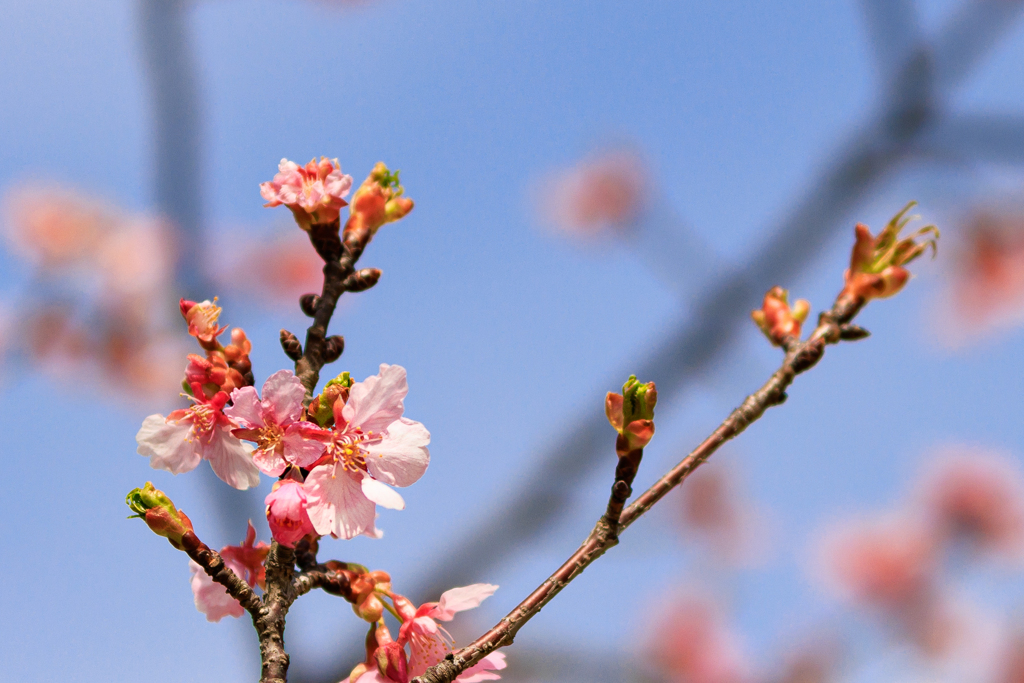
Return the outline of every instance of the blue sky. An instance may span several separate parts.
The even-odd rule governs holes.
[[[398,586],[409,585],[488,509],[512,493],[545,446],[592,412],[668,332],[693,295],[677,295],[646,270],[644,257],[618,242],[584,249],[541,228],[528,196],[535,179],[606,144],[627,140],[645,153],[664,201],[727,265],[745,262],[811,181],[837,155],[837,143],[873,111],[878,99],[872,55],[858,3],[505,2],[390,0],[360,4],[220,0],[196,5],[190,16],[199,61],[204,122],[204,209],[210,231],[241,224],[264,230],[282,217],[261,207],[257,189],[282,158],[336,157],[358,181],[380,158],[398,168],[417,209],[406,221],[381,231],[361,263],[385,271],[378,287],[347,302],[334,320],[348,347],[338,367],[364,378],[382,362],[403,364],[409,371],[408,414],[433,432],[431,470],[405,494],[407,510],[382,514],[383,541],[326,542],[325,554],[389,570]],[[192,606],[185,557],[125,518],[124,492],[150,478],[190,513],[198,529],[215,527],[203,478],[154,472],[134,451],[137,425],[159,406],[117,401],[81,382],[14,372],[0,390],[7,474],[0,499],[0,537],[10,557],[0,570],[11,680],[105,681],[146,671],[148,681],[253,680],[255,641],[245,623],[207,624]],[[735,617],[755,657],[765,662],[834,609],[802,571],[809,537],[827,520],[895,501],[934,446],[953,441],[993,447],[1024,458],[1024,429],[1020,420],[1021,334],[1013,330],[956,353],[938,344],[928,315],[943,293],[941,255],[898,298],[873,305],[862,317],[873,338],[830,351],[825,363],[798,381],[788,401],[721,454],[736,463],[757,502],[771,511],[776,552],[766,567],[741,573],[732,587]],[[121,0],[0,4],[0,190],[30,178],[71,183],[135,211],[152,209],[150,116],[133,3]],[[626,607],[670,591],[694,567],[694,554],[680,544],[666,515],[654,514],[526,628],[517,642],[631,650],[646,612]],[[658,432],[639,479],[651,482],[770,374],[779,358],[750,325],[727,361],[675,402],[659,406]],[[955,241],[958,217],[980,198],[1019,193],[1021,178],[1010,168],[972,166],[942,171],[908,163],[857,209],[856,219],[878,227],[910,198]],[[503,586],[478,615],[480,624],[497,619],[566,556],[600,513],[608,484],[606,475],[579,488],[573,511],[528,549],[479,579]],[[1018,25],[948,103],[958,111],[1009,113],[1024,110],[1024,34]],[[294,657],[324,662],[361,630],[345,603],[317,594],[294,607],[288,641]],[[250,332],[257,382],[287,364],[276,342],[278,328],[301,329],[300,311],[266,311],[227,297],[223,319]],[[849,244],[844,236],[814,258],[795,281],[782,283],[820,309],[838,290]],[[956,3],[931,1],[920,8],[925,31],[938,27]],[[14,293],[24,272],[4,254],[0,285]],[[235,535],[200,534],[213,547],[242,539]]]

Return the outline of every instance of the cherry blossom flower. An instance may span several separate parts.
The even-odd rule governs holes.
[[[682,524],[682,531],[687,538],[694,538],[703,542],[714,556],[731,564],[740,564],[757,560],[766,549],[765,539],[767,535],[763,516],[750,501],[751,496],[741,494],[737,471],[725,467],[719,462],[701,467],[689,476],[685,487],[680,487],[679,520]]]
[[[212,579],[199,564],[190,560],[191,585],[197,610],[204,614],[209,622],[219,622],[224,616],[241,617],[245,611],[241,604],[227,592],[226,588]],[[264,542],[255,543],[256,532],[250,520],[245,541],[240,546],[225,546],[220,552],[225,564],[252,587],[263,586],[265,575],[264,562],[269,551],[269,545]]]
[[[975,550],[1019,561],[1024,558],[1024,478],[1018,466],[1007,458],[979,450],[964,449],[960,451],[951,451],[936,459],[932,468],[927,474],[920,488],[919,497],[930,519],[937,525],[940,534],[944,539],[965,541]]]
[[[1020,325],[1024,318],[1024,215],[1019,213],[979,211],[964,228],[964,240],[952,265],[948,285],[948,294],[939,313],[940,339],[954,347],[974,341],[996,331]]]
[[[331,223],[339,218],[340,209],[348,204],[345,198],[351,189],[352,177],[341,172],[337,159],[331,160],[321,156],[319,163],[314,159],[303,167],[283,158],[279,165],[279,171],[271,181],[262,183],[260,187],[261,196],[267,200],[266,207],[287,206],[292,212],[299,226],[306,230],[313,224]]]
[[[405,619],[400,629],[398,642],[403,645],[408,644],[410,648],[409,671],[412,676],[418,676],[440,661],[452,650],[453,639],[446,629],[439,625],[437,621],[451,621],[457,612],[474,608],[497,590],[498,586],[489,584],[475,584],[451,589],[443,594],[438,602],[424,603],[412,615],[402,614]],[[473,681],[492,680],[501,677],[489,672],[495,669],[499,670],[505,667],[503,653],[493,653],[472,668],[465,672],[457,679],[466,683]]]
[[[820,549],[820,566],[825,582],[839,594],[853,601],[888,610],[906,611],[927,600],[934,583],[937,558],[937,540],[931,528],[921,520],[903,515],[890,515],[880,517],[851,521],[829,530]]]
[[[300,421],[305,393],[304,384],[289,370],[280,370],[269,377],[264,384],[262,401],[253,387],[248,386],[233,390],[231,395],[232,405],[225,408],[224,413],[241,427],[231,432],[237,437],[258,444],[252,461],[263,472],[272,476],[281,476],[289,463],[304,468],[313,464],[323,453],[326,446],[320,438],[326,439],[325,432],[309,422]]]
[[[231,430],[234,426],[222,410],[228,398],[226,393],[218,392],[211,398],[207,398],[201,386],[197,383],[192,385],[194,405],[171,412],[167,417],[157,414],[147,416],[136,436],[138,445],[137,452],[150,458],[151,467],[177,474],[194,470],[202,459],[208,460],[217,476],[236,489],[243,490],[259,484],[259,471],[252,462],[251,448],[232,435]]]
[[[609,229],[623,231],[638,219],[647,201],[647,171],[636,153],[628,151],[614,151],[580,162],[577,166],[545,180],[537,191],[541,212],[549,222],[569,233],[583,237],[591,237]]]
[[[666,612],[655,622],[655,632],[649,636],[648,652],[651,660],[670,680],[688,683],[742,683],[752,680],[752,675],[735,636],[727,627],[719,606],[704,597],[686,596],[671,601]]]
[[[207,300],[199,303],[182,299],[179,303],[180,310],[188,325],[189,334],[197,339],[204,348],[216,346],[216,337],[226,330],[227,326],[218,326],[217,322],[222,309],[216,305],[216,296],[213,302]]]
[[[10,192],[5,199],[5,211],[6,215],[4,235],[12,247],[21,255],[48,269],[58,268],[81,263],[93,256],[112,226],[117,223],[117,211],[80,192],[61,187],[40,185],[21,187]]]
[[[307,495],[309,516],[317,533],[349,539],[361,534],[379,536],[375,526],[375,508],[378,504],[391,509],[404,509],[404,500],[389,486],[406,487],[417,481],[429,465],[429,433],[422,424],[403,417],[403,400],[408,391],[406,372],[401,366],[382,364],[379,373],[351,386],[347,403],[336,401],[334,405],[335,426],[321,460],[311,470],[304,483]]]
[[[287,547],[293,548],[298,541],[306,535],[315,532],[306,510],[307,497],[300,481],[286,478],[274,484],[274,488],[265,500],[268,521],[274,539]]]

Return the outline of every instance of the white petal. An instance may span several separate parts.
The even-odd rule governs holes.
[[[291,370],[280,370],[269,377],[263,385],[263,401],[264,409],[270,408],[277,424],[286,425],[298,420],[301,414],[303,400],[305,396],[305,387]]]
[[[386,437],[376,444],[367,445],[366,449],[369,454],[366,458],[367,469],[374,478],[395,486],[404,487],[413,484],[423,475],[429,464],[429,452],[426,447],[430,442],[430,434],[421,423],[403,418],[388,425]]]
[[[359,481],[352,475],[339,468],[337,476],[333,476],[334,465],[323,465],[313,469],[307,477],[304,486],[307,496],[307,512],[317,533],[323,535],[332,534],[341,538],[350,539],[375,527],[375,505],[363,494]]]
[[[369,476],[365,476],[362,481],[361,485],[361,489],[366,498],[381,506],[386,508],[399,510],[404,509],[405,505],[401,495],[386,485],[377,481]]]
[[[187,423],[169,422],[161,415],[153,414],[145,419],[136,437],[138,445],[137,452],[150,458],[150,465],[155,469],[163,469],[175,474],[191,471],[199,464],[201,458],[196,448],[197,441],[191,441],[191,425]]]
[[[253,462],[251,446],[244,444],[226,429],[218,428],[214,430],[212,438],[209,443],[199,442],[204,458],[210,461],[211,466],[218,477],[236,489],[243,490],[259,485],[259,470]]]

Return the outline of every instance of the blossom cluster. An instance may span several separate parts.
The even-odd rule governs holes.
[[[305,534],[329,535],[349,539],[361,534],[380,537],[375,525],[375,505],[396,509],[405,507],[401,496],[390,487],[408,487],[422,476],[429,462],[429,433],[421,423],[403,417],[403,401],[408,391],[405,368],[382,364],[378,375],[353,383],[346,373],[331,381],[311,403],[312,413],[304,407],[305,387],[290,369],[271,374],[262,387],[262,397],[251,384],[250,343],[240,328],[233,329],[229,346],[221,346],[218,338],[227,328],[218,324],[221,308],[209,300],[199,303],[182,300],[181,309],[190,333],[207,355],[189,354],[183,385],[192,405],[164,416],[157,414],[147,417],[137,435],[138,452],[150,458],[151,467],[177,474],[193,470],[206,459],[220,479],[239,490],[258,485],[260,472],[280,479],[266,499],[268,519],[276,541],[292,548]]]
[[[201,353],[188,354],[181,386],[190,406],[145,418],[137,435],[138,453],[149,458],[151,467],[177,474],[192,471],[205,459],[219,478],[239,491],[259,485],[261,473],[277,479],[264,502],[274,545],[258,542],[251,521],[243,544],[223,547],[218,554],[225,567],[251,589],[268,590],[268,566],[280,546],[297,550],[291,557],[315,555],[322,536],[350,539],[360,535],[379,538],[383,535],[376,525],[377,506],[401,510],[406,503],[396,489],[418,482],[429,464],[430,432],[420,423],[404,416],[404,401],[408,391],[406,370],[398,365],[381,364],[377,374],[355,382],[346,371],[327,382],[317,395],[289,368],[272,373],[257,391],[249,355],[253,347],[242,328],[232,328],[227,345],[220,340],[228,328],[220,323],[221,307],[213,301],[179,300],[180,312]],[[440,623],[451,620],[456,612],[477,606],[498,587],[482,583],[447,591],[438,602],[417,606],[391,588],[391,576],[353,563],[310,561],[317,569],[345,586],[334,590],[352,603],[356,615],[372,624],[366,659],[353,670],[350,683],[406,683],[452,652],[453,640]],[[217,562],[201,563],[216,554],[197,539],[190,518],[149,482],[129,493],[126,503],[153,531],[190,555],[191,585],[197,609],[211,622],[245,613],[243,583],[226,579]],[[322,158],[303,167],[284,159],[275,178],[260,187],[268,206],[287,206],[323,261],[338,257],[337,253],[320,249],[324,241],[340,244],[341,212],[352,184],[351,176],[342,174],[337,161]],[[361,251],[383,225],[403,218],[413,207],[394,173],[379,162],[355,193],[344,231],[345,248]],[[505,656],[494,652],[458,676],[462,683],[497,679]],[[375,283],[381,271],[353,269],[347,291],[360,291]],[[292,334],[282,332],[286,353],[297,362],[303,358],[302,344]],[[318,296],[309,293],[300,299],[301,310],[315,318]],[[397,638],[392,636],[384,620],[385,609],[401,622]],[[330,346],[317,360],[331,362]]]

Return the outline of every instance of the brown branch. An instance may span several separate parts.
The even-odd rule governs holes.
[[[258,617],[262,602],[250,586],[230,568],[226,564],[220,554],[210,548],[198,538],[193,531],[188,531],[182,537],[181,544],[183,549],[190,558],[202,567],[205,572],[216,582],[224,586],[228,593],[237,600],[252,616],[254,623]]]
[[[316,588],[319,588],[330,594],[345,598],[349,603],[355,603],[356,596],[351,590],[349,577],[343,573],[333,571],[325,567],[321,567],[304,571],[294,579],[293,585],[298,597]]]
[[[567,585],[617,542],[617,532],[624,530],[681,482],[723,444],[740,433],[768,409],[785,401],[787,389],[797,375],[813,367],[822,357],[827,344],[837,343],[841,340],[840,328],[849,322],[864,305],[865,300],[841,295],[830,310],[820,316],[818,325],[806,342],[791,337],[785,340],[786,355],[781,366],[761,389],[751,395],[699,446],[620,514],[616,524],[610,523],[606,515],[601,517],[585,541],[555,572],[497,624],[468,646],[450,654],[410,683],[451,683],[462,672],[499,648],[512,644],[517,632]],[[609,512],[613,511],[621,492],[613,489],[612,499],[609,503]],[[618,468],[616,488],[620,481]]]
[[[311,397],[319,380],[319,373],[324,365],[332,360],[328,351],[327,329],[340,297],[354,281],[350,278],[366,244],[357,237],[347,235],[343,243],[339,235],[340,219],[328,224],[313,224],[309,232],[310,241],[325,263],[323,270],[324,278],[321,296],[303,302],[303,307],[313,309],[313,322],[308,329],[301,356],[295,362],[295,372],[306,388],[307,397]]]

